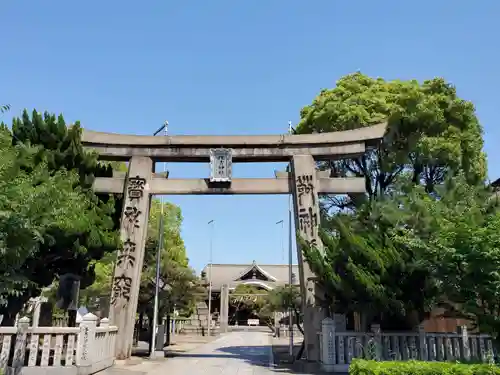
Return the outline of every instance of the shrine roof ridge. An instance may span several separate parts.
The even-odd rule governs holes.
[[[237,267],[247,267],[252,265],[251,261],[248,263],[212,263],[211,265],[214,266],[218,266]],[[254,263],[258,266],[265,267],[289,267],[289,263],[278,263],[268,264]],[[208,263],[203,267],[209,267],[210,263]],[[295,263],[291,265],[294,266],[299,266],[297,265],[299,264]]]
[[[241,148],[264,147],[274,148],[288,146],[315,146],[334,145],[364,142],[368,144],[383,137],[387,127],[387,123],[381,123],[376,125],[343,131],[322,133],[293,135],[288,134],[274,135],[209,135],[205,136],[195,135],[156,136],[148,135],[136,135],[100,132],[83,129],[82,142],[85,146],[112,147],[152,147],[169,148],[198,147],[217,148],[221,147],[232,148]]]

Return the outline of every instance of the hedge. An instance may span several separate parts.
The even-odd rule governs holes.
[[[446,362],[403,361],[394,361],[380,362],[358,359],[354,359],[349,367],[349,375],[500,375],[500,367],[492,364],[465,364]]]

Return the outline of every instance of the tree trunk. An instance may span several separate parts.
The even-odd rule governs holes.
[[[23,307],[28,301],[32,295],[28,290],[26,293],[19,296],[11,296],[7,297],[7,304],[0,308],[0,315],[3,315],[3,319],[0,326],[14,326],[16,315],[21,311]]]

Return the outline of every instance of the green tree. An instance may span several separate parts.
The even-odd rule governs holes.
[[[498,335],[500,311],[497,296],[500,291],[500,280],[497,272],[500,260],[500,244],[497,230],[500,217],[496,200],[489,199],[491,191],[483,186],[470,185],[462,174],[457,176],[436,187],[434,195],[428,195],[423,186],[394,189],[398,194],[388,194],[370,205],[370,216],[361,215],[363,221],[356,215],[338,215],[328,222],[321,236],[324,244],[324,256],[316,249],[306,249],[305,254],[327,292],[327,305],[332,304],[337,313],[364,312],[364,328],[374,320],[381,322],[384,329],[410,329],[420,322],[436,307],[445,307],[448,315],[470,319],[487,332]]]
[[[108,253],[99,260],[94,262],[94,267],[95,277],[93,283],[80,291],[80,303],[85,306],[89,306],[102,305],[102,303],[109,303],[111,294],[111,285],[114,269],[114,264],[116,257],[116,252]]]
[[[193,302],[197,287],[195,272],[188,265],[188,260],[184,243],[181,236],[182,213],[179,207],[171,203],[163,203],[163,243],[161,247],[160,280],[160,302],[159,307],[160,317],[172,313],[175,305],[178,309],[188,309]],[[153,313],[153,304],[156,285],[156,256],[158,248],[160,221],[162,210],[162,204],[160,200],[154,198],[151,203],[148,232],[142,276],[138,311],[142,312],[152,319]]]
[[[440,293],[434,270],[429,266],[436,261],[435,255],[414,233],[418,232],[417,228],[412,228],[408,234],[404,228],[410,228],[411,222],[415,221],[412,214],[425,222],[423,215],[419,217],[418,206],[424,206],[421,201],[425,193],[422,188],[423,195],[398,196],[402,199],[372,202],[369,215],[363,212],[356,215],[338,215],[325,222],[324,228],[320,236],[324,245],[323,255],[316,249],[305,248],[305,256],[318,276],[325,293],[324,307],[331,308],[331,312],[348,314],[356,312],[361,313],[362,325],[366,329],[373,320],[381,323],[383,329],[409,330],[423,320],[436,304]]]
[[[327,292],[325,304],[340,312],[362,312],[366,319],[376,318],[369,312],[378,311],[382,313],[377,319],[382,319],[388,328],[402,329],[416,324],[438,303],[442,285],[435,264],[440,262],[440,257],[429,243],[429,237],[438,228],[429,210],[432,205],[439,205],[445,182],[455,177],[463,179],[467,186],[481,186],[486,177],[486,160],[483,151],[482,130],[471,103],[458,97],[455,88],[438,77],[421,83],[414,81],[386,81],[380,78],[374,79],[357,72],[340,79],[335,88],[322,91],[311,104],[302,110],[298,133],[337,131],[353,129],[388,121],[388,131],[383,141],[364,155],[353,159],[323,163],[319,167],[332,169],[334,176],[353,176],[365,178],[366,196],[332,196],[324,200],[322,241],[325,245],[325,255],[320,255],[317,249],[306,249],[306,256]]]
[[[239,284],[235,289],[231,296],[230,293],[230,301],[240,309],[247,309],[253,313],[257,315],[260,310],[264,304],[267,298],[268,292],[251,285]]]
[[[458,97],[454,87],[440,78],[425,81],[421,83],[415,80],[405,81],[387,81],[381,78],[374,79],[358,72],[341,78],[336,84],[335,88],[322,90],[310,106],[304,107],[301,112],[301,120],[297,128],[298,133],[324,132],[348,130],[372,125],[388,120],[388,132],[383,142],[358,158],[329,162],[327,166],[332,169],[335,176],[349,176],[364,177],[366,181],[367,199],[370,200],[383,195],[394,186],[398,177],[409,172],[412,183],[424,185],[428,191],[432,191],[435,185],[443,182],[448,175],[462,170],[470,184],[482,183],[486,176],[486,160],[483,151],[482,129],[476,116],[473,104]],[[361,204],[365,199],[341,196],[334,196],[325,202],[327,208],[352,209]]]
[[[185,247],[181,235],[182,214],[179,207],[171,203],[163,203],[164,227],[163,245],[161,253],[159,303],[159,314],[160,318],[173,312],[174,307],[181,311],[188,311],[193,308],[197,295],[201,293],[198,280],[193,269],[188,266],[188,260]],[[151,204],[144,260],[142,267],[141,282],[138,305],[138,312],[149,317],[152,322],[156,279],[156,257],[158,246],[161,209],[161,202],[157,199],[152,199]],[[91,305],[99,298],[107,298],[111,292],[111,283],[116,253],[112,253],[95,262],[95,271],[96,275],[94,283],[81,292],[81,298],[86,304]]]
[[[36,250],[24,262],[20,269],[29,281],[29,285],[23,284],[16,285],[16,291],[8,296],[6,305],[0,308],[0,313],[9,317],[15,316],[29,298],[40,294],[41,288],[49,286],[60,274],[71,273],[80,276],[82,287],[90,285],[94,278],[94,261],[117,248],[119,243],[117,231],[121,209],[121,201],[107,195],[95,195],[91,189],[94,176],[111,176],[111,167],[98,164],[96,156],[84,151],[80,141],[81,130],[78,123],[68,127],[62,117],[47,113],[43,115],[36,111],[30,117],[25,110],[22,117],[13,119],[12,132],[12,144],[18,146],[34,147],[35,151],[32,156],[32,163],[23,166],[23,171],[28,175],[35,173],[39,167],[45,168],[50,176],[55,176],[66,171],[76,174],[77,178],[72,187],[86,197],[87,206],[81,210],[73,227],[52,225],[44,238],[38,240]],[[10,319],[4,319],[3,324],[11,324]]]
[[[176,262],[180,265],[184,266],[188,266],[188,259],[184,243],[181,234],[182,215],[180,207],[166,201],[163,205],[164,220],[163,223],[163,244],[162,248],[168,251],[168,258]],[[153,199],[151,202],[150,213],[148,225],[148,238],[156,244],[158,243],[159,237],[159,232],[160,218],[162,210],[162,202],[158,199]],[[152,242],[150,246],[154,246]]]
[[[265,320],[270,327],[274,324],[274,313],[280,312],[281,313],[286,313],[290,309],[293,311],[294,317],[293,321],[297,326],[299,330],[303,333],[303,329],[301,325],[302,320],[301,303],[301,298],[298,286],[285,286],[280,286],[268,292],[260,306],[259,315],[260,318]]]
[[[489,199],[491,191],[466,184],[463,180],[449,181],[446,191],[438,200],[430,201],[428,209],[431,214],[431,223],[436,230],[432,231],[425,242],[438,261],[434,266],[439,277],[444,298],[439,302],[446,307],[449,314],[467,318],[476,323],[482,332],[488,332],[498,338],[500,331],[500,212],[497,201]]]
[[[0,247],[2,251],[2,261],[0,267],[0,310],[4,317],[4,322],[10,323],[16,312],[9,309],[9,302],[21,300],[24,292],[39,290],[38,275],[33,275],[34,272],[46,272],[37,268],[37,259],[44,244],[54,241],[54,234],[64,231],[75,236],[83,232],[93,232],[93,223],[99,219],[98,212],[93,209],[91,198],[86,192],[74,186],[78,179],[78,174],[63,170],[50,174],[47,168],[47,164],[41,160],[33,161],[40,156],[38,148],[24,145],[12,146],[12,137],[7,128],[1,127],[0,132],[0,210]],[[76,256],[84,256],[86,250],[76,241],[66,250],[74,252]],[[44,261],[50,263],[56,254],[45,254]],[[82,212],[87,212],[87,216],[82,221]]]
[[[171,315],[175,309],[183,315],[190,315],[194,309],[196,303],[202,293],[202,289],[194,270],[189,266],[184,243],[181,236],[182,213],[179,207],[171,203],[163,203],[163,244],[161,248],[160,259],[158,320]],[[142,316],[147,316],[150,327],[148,337],[151,338],[152,326],[154,315],[154,300],[156,288],[156,259],[159,242],[160,219],[162,211],[162,204],[160,200],[154,198],[151,203],[148,231],[140,288],[138,304],[138,311],[142,327]]]

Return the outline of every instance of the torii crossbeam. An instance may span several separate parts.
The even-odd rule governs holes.
[[[114,273],[110,313],[111,323],[119,327],[116,350],[116,358],[125,359],[131,356],[133,334],[148,221],[150,196],[157,194],[293,194],[295,220],[297,232],[308,243],[322,248],[318,235],[320,222],[319,205],[319,194],[353,194],[365,192],[364,178],[330,178],[329,172],[316,170],[316,161],[346,158],[362,155],[368,147],[375,145],[385,135],[386,123],[374,126],[339,132],[303,135],[223,136],[173,136],[157,137],[103,133],[84,130],[81,140],[86,148],[98,152],[100,159],[129,161],[127,174],[117,174],[110,178],[96,178],[94,185],[94,191],[124,194],[124,205],[121,222],[121,237],[123,245],[118,252]],[[319,360],[319,341],[317,335],[324,312],[315,302],[316,289],[313,273],[303,259],[301,247],[297,246],[300,285],[303,300],[306,353],[309,360]],[[291,162],[291,173],[278,172],[275,179],[232,179],[227,166],[232,162]],[[154,173],[154,165],[156,161],[181,162],[211,162],[213,179],[169,179],[168,175]],[[216,166],[214,156],[218,161]]]

